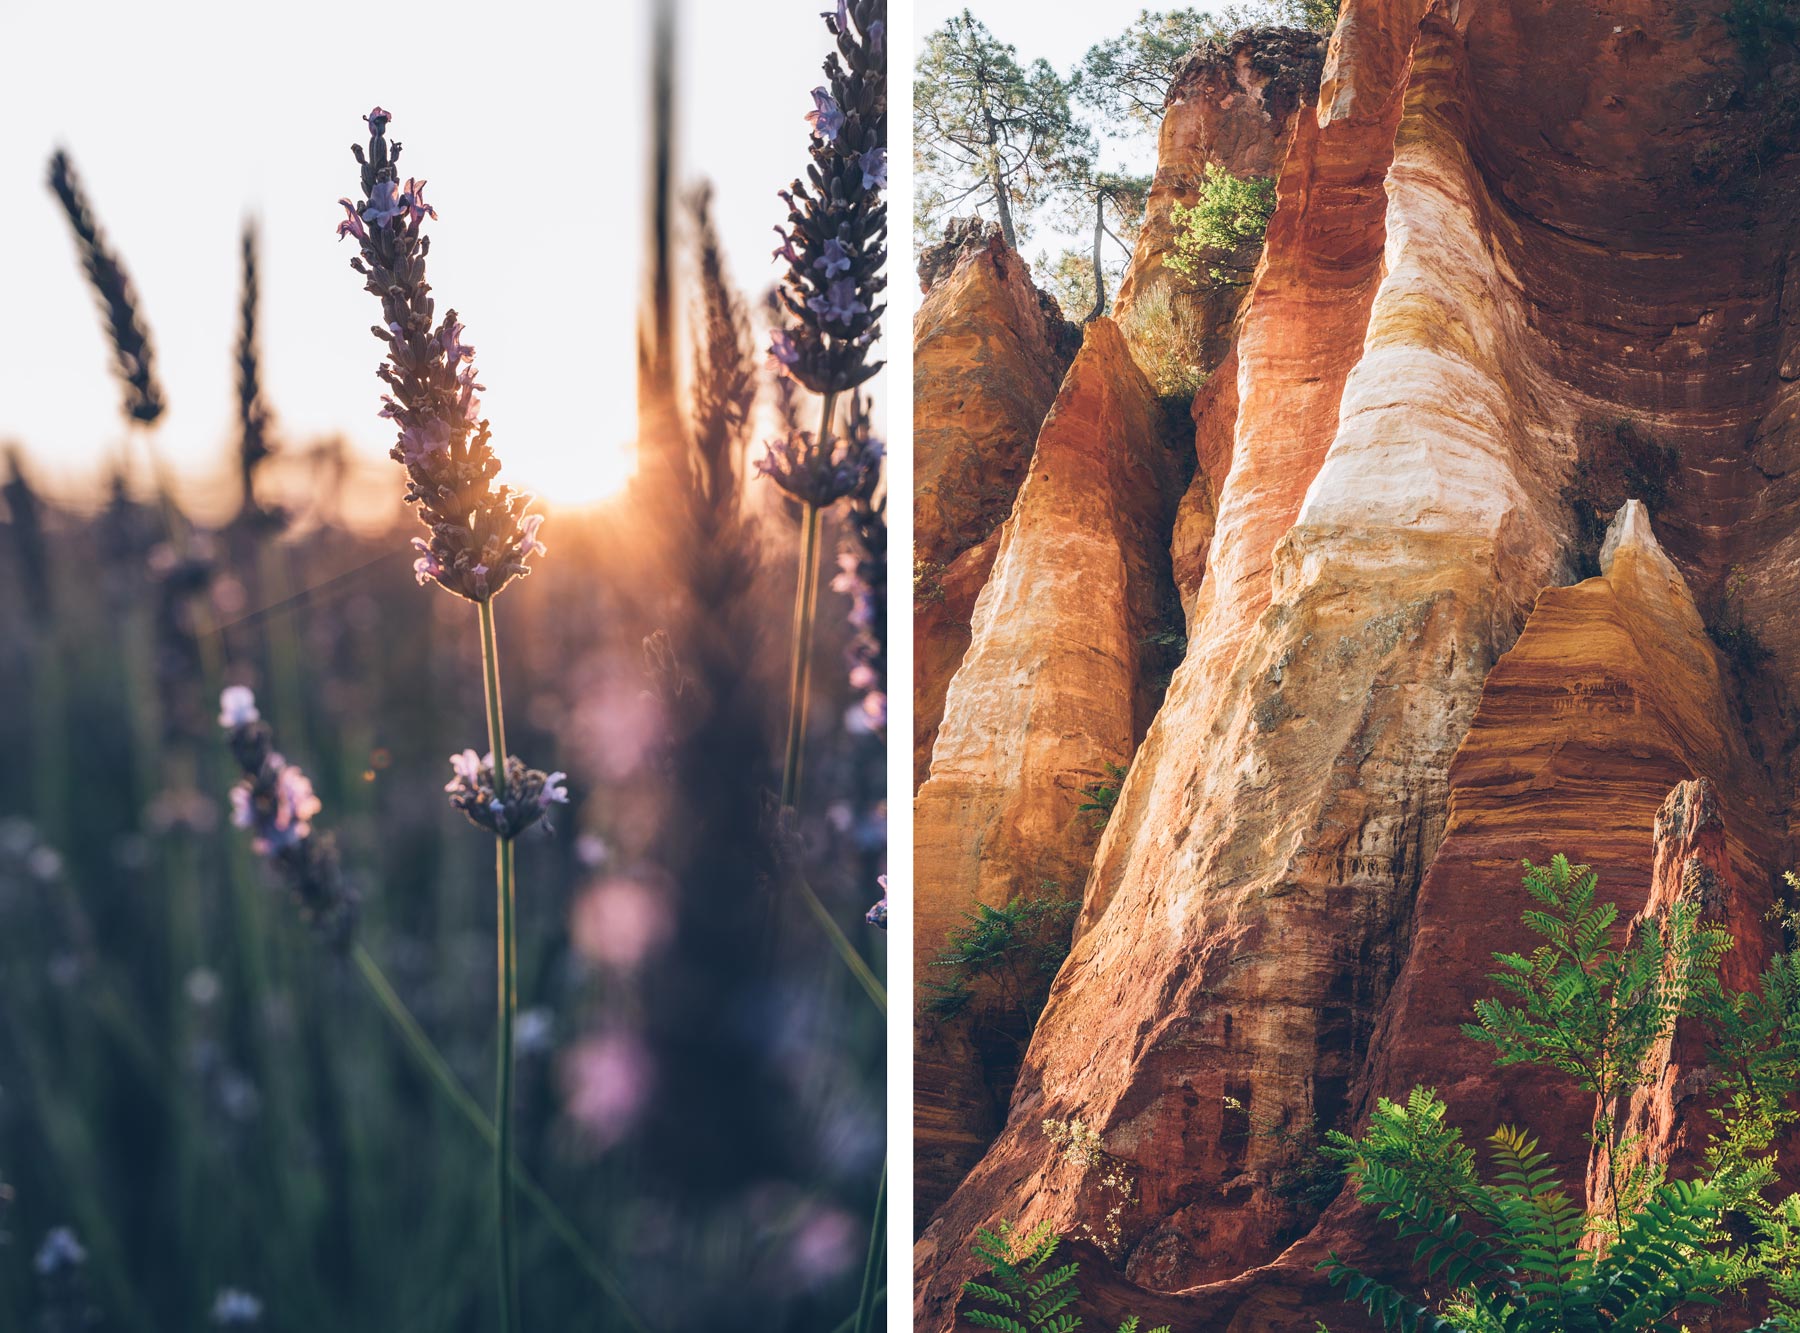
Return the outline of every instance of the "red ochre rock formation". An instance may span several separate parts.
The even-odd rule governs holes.
[[[1157,166],[1138,239],[1116,303],[1117,316],[1132,341],[1135,316],[1150,304],[1164,304],[1188,355],[1201,371],[1211,373],[1229,350],[1233,320],[1248,288],[1247,283],[1194,279],[1168,268],[1164,259],[1175,244],[1174,206],[1193,206],[1208,164],[1239,177],[1273,177],[1280,169],[1298,117],[1316,98],[1325,46],[1323,35],[1302,28],[1255,28],[1239,32],[1225,42],[1203,44],[1185,58],[1171,86],[1159,134]]]
[[[928,777],[915,800],[915,972],[922,978],[964,911],[977,901],[997,905],[1049,891],[1074,897],[1084,881],[1096,836],[1081,806],[1084,786],[1107,778],[1106,764],[1127,764],[1155,704],[1144,641],[1173,595],[1168,556],[1170,526],[1185,470],[1181,454],[1165,437],[1159,406],[1112,320],[1093,320],[1038,436],[1030,465],[973,614],[970,645],[949,688]],[[987,1106],[966,1036],[924,1021],[919,1032],[916,1085],[916,1190],[924,1205],[935,1206],[973,1162],[997,1126],[999,1108]]]
[[[1800,660],[1800,428],[1796,424],[1792,139],[1769,138],[1718,1],[1347,1],[1329,50],[1316,107],[1302,108],[1278,176],[1277,209],[1235,339],[1235,393],[1198,405],[1197,447],[1216,458],[1170,534],[1190,627],[1188,652],[1142,742],[1094,857],[1075,940],[1028,1047],[1003,1131],[921,1235],[915,1253],[919,1328],[949,1328],[973,1229],[1001,1217],[1101,1238],[1081,1272],[1095,1309],[1135,1308],[1180,1330],[1277,1331],[1357,1322],[1311,1269],[1327,1246],[1380,1261],[1382,1229],[1342,1195],[1321,1213],[1283,1188],[1294,1139],[1321,1125],[1354,1128],[1373,1096],[1436,1085],[1473,1130],[1505,1117],[1533,1122],[1579,1181],[1586,1107],[1545,1078],[1502,1077],[1455,1030],[1488,987],[1489,954],[1519,943],[1520,861],[1562,852],[1599,870],[1604,891],[1635,913],[1651,898],[1655,815],[1675,784],[1706,777],[1718,794],[1722,856],[1745,960],[1768,946],[1752,922],[1793,853],[1795,716],[1787,701]],[[1670,452],[1671,474],[1620,514],[1596,579],[1570,506],[1584,435],[1620,420]],[[1115,1197],[1043,1133],[1045,1119],[1081,1119],[1135,1184],[1115,1239],[1104,1226]],[[1024,868],[1009,852],[964,849],[992,881]],[[1767,649],[1727,664],[1706,625]],[[999,756],[1055,739],[1009,720]],[[1659,1142],[1679,1147],[1680,1097],[1662,1115]],[[969,661],[952,691],[998,687]],[[1030,618],[1009,633],[1016,662],[1032,650]],[[1751,139],[1770,148],[1753,172],[1740,148]]]
[[[922,255],[919,268],[926,294],[914,319],[915,562],[920,576],[915,598],[915,784],[924,780],[942,709],[943,694],[967,644],[967,615],[992,563],[994,545],[986,540],[1006,517],[1029,462],[1036,435],[1071,357],[1073,336],[1053,301],[1033,287],[1027,265],[1005,243],[997,229],[970,219],[950,223],[947,240]]]

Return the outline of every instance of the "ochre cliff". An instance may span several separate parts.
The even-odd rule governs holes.
[[[972,1231],[1001,1217],[1085,1238],[1082,1278],[1095,1313],[1134,1308],[1177,1329],[1255,1331],[1360,1325],[1312,1269],[1327,1248],[1382,1264],[1381,1232],[1352,1200],[1293,1188],[1300,1145],[1324,1128],[1354,1129],[1375,1097],[1435,1085],[1472,1132],[1523,1119],[1543,1133],[1578,1184],[1587,1162],[1579,1136],[1593,1107],[1548,1080],[1503,1076],[1458,1034],[1499,950],[1520,943],[1520,862],[1561,852],[1594,866],[1627,915],[1678,891],[1688,862],[1711,868],[1746,967],[1772,945],[1763,918],[1794,850],[1793,693],[1800,676],[1800,289],[1795,283],[1794,132],[1779,92],[1800,80],[1749,68],[1717,1],[1346,0],[1314,102],[1300,107],[1278,168],[1277,209],[1222,372],[1195,403],[1197,470],[1165,538],[1188,624],[1188,651],[1143,738],[1091,863],[1073,945],[1036,1026],[1000,1134],[921,1233],[915,1253],[919,1328],[950,1328]],[[960,741],[958,783],[1003,809],[1025,791],[1018,755],[1046,774],[1079,760],[1055,727],[988,707],[999,727]],[[1074,651],[1067,620],[1025,610],[1008,626],[1004,658],[966,656],[949,694],[983,699],[1007,688],[1023,664]],[[1026,871],[1000,838],[962,841],[963,887],[926,883],[951,852],[927,844],[926,783],[918,819],[919,948],[943,925],[923,900]],[[1684,1052],[1677,1037],[1663,1086],[1627,1110],[1659,1145],[1681,1148]],[[1098,1133],[1110,1170],[1069,1159],[1043,1122],[1077,1120]],[[1063,548],[1052,531],[1037,542],[1049,570]]]
[[[915,785],[924,780],[949,679],[967,646],[968,613],[993,561],[994,544],[986,540],[1006,517],[1028,465],[1036,435],[1072,354],[1073,335],[1054,302],[1033,286],[1028,267],[1006,244],[997,229],[967,218],[950,224],[945,242],[921,255],[919,269],[925,296],[914,319],[915,615]]]
[[[1184,446],[1166,438],[1160,408],[1113,322],[1101,317],[1085,327],[1083,343],[1045,420],[972,616],[970,643],[948,691],[927,778],[915,801],[915,971],[925,978],[949,931],[974,902],[1003,906],[1016,897],[1079,896],[1096,840],[1081,790],[1128,764],[1160,692],[1149,677],[1146,639],[1174,594],[1168,552],[1174,505],[1187,471]],[[982,1086],[995,1075],[964,1025],[936,1025],[922,1015],[915,1083],[915,1190],[923,1210],[935,1207],[986,1146],[1003,1109]],[[1002,1073],[1002,1104],[1017,1054]]]
[[[1229,349],[1234,317],[1248,289],[1247,275],[1217,282],[1202,274],[1197,281],[1166,266],[1175,235],[1174,208],[1193,206],[1208,165],[1236,176],[1270,178],[1279,172],[1299,115],[1316,97],[1325,45],[1322,34],[1301,29],[1267,28],[1242,31],[1226,42],[1201,45],[1184,60],[1170,88],[1159,135],[1157,165],[1133,257],[1118,294],[1115,313],[1130,335],[1136,314],[1152,303],[1162,303],[1192,361],[1202,373],[1212,374]],[[1256,258],[1253,250],[1245,256],[1219,255],[1221,265]]]

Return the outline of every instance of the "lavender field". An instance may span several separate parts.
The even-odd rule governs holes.
[[[342,204],[320,198],[316,234],[366,308],[340,335],[368,360],[367,409],[392,435],[390,460],[284,426],[284,404],[266,391],[264,281],[285,259],[252,219],[220,263],[238,276],[237,428],[213,464],[236,479],[229,504],[193,505],[171,460],[155,309],[132,284],[133,238],[106,228],[106,182],[82,174],[80,142],[3,189],[11,211],[50,210],[62,219],[97,310],[91,391],[119,403],[113,461],[83,494],[44,486],[65,439],[11,440],[0,504],[0,908],[0,1329],[35,1330],[872,1329],[883,1321],[886,529],[878,370],[886,252],[885,0],[782,18],[831,55],[817,86],[764,90],[790,108],[792,177],[768,182],[765,212],[788,272],[774,292],[737,290],[704,162],[673,161],[669,16],[658,10],[648,136],[644,298],[612,313],[637,329],[635,458],[629,483],[597,505],[511,488],[506,420],[483,410],[475,352],[497,344],[436,271],[459,244],[456,218],[424,184],[494,171],[449,141],[401,140],[407,107],[338,106],[318,119],[342,154]]]

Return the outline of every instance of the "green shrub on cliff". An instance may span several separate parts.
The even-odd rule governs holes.
[[[1327,1149],[1345,1162],[1360,1199],[1414,1246],[1414,1265],[1425,1283],[1415,1294],[1359,1271],[1334,1253],[1319,1267],[1388,1328],[1435,1333],[1646,1333],[1761,1286],[1773,1311],[1758,1330],[1800,1330],[1800,1196],[1769,1197],[1780,1186],[1773,1147],[1794,1119],[1800,1080],[1800,958],[1779,954],[1752,990],[1727,994],[1718,967],[1731,939],[1687,907],[1672,910],[1619,949],[1612,944],[1618,909],[1595,901],[1596,877],[1559,856],[1545,869],[1527,865],[1526,886],[1536,903],[1522,920],[1544,942],[1529,955],[1498,953],[1495,979],[1508,998],[1481,1001],[1468,1034],[1494,1046],[1499,1064],[1529,1064],[1561,1074],[1597,1097],[1590,1141],[1617,1187],[1600,1201],[1564,1188],[1539,1141],[1522,1128],[1504,1126],[1486,1139],[1492,1169],[1485,1175],[1436,1091],[1416,1087],[1403,1104],[1382,1098],[1362,1135],[1329,1134]],[[1697,1177],[1670,1180],[1637,1138],[1622,1138],[1611,1111],[1662,1073],[1653,1053],[1684,1018],[1708,1025],[1713,1132]]]
[[[1221,284],[1242,285],[1248,281],[1247,268],[1254,268],[1254,258],[1246,267],[1238,257],[1253,245],[1260,248],[1276,204],[1274,180],[1266,177],[1238,177],[1208,162],[1195,206],[1174,205],[1171,214],[1175,231],[1174,246],[1164,260],[1168,267],[1198,284],[1206,277]]]

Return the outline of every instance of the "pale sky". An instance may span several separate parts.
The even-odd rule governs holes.
[[[634,421],[635,329],[642,255],[648,0],[587,7],[527,2],[499,8],[456,0],[389,10],[191,1],[166,5],[104,1],[8,7],[9,70],[0,87],[0,206],[6,242],[0,268],[0,439],[23,442],[38,475],[64,494],[91,478],[119,449],[123,433],[110,353],[64,217],[44,178],[52,149],[68,148],[106,236],[138,287],[169,406],[158,432],[165,455],[188,475],[223,470],[234,439],[238,227],[249,211],[262,219],[262,377],[281,438],[299,441],[339,431],[377,460],[392,442],[373,373],[382,349],[368,331],[378,312],[334,235],[340,196],[359,193],[350,144],[367,136],[360,117],[377,103],[392,112],[406,172],[426,178],[437,210],[429,272],[440,309],[453,305],[468,325],[506,478],[553,499],[590,500],[623,479]],[[754,296],[778,274],[769,256],[783,208],[773,194],[804,168],[810,98],[828,42],[816,1],[685,0],[681,7],[680,176],[711,175],[735,279]]]

